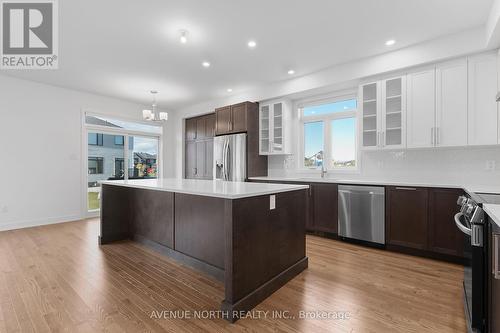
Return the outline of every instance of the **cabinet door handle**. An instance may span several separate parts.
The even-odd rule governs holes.
[[[377,132],[376,141],[376,146],[379,147],[380,145],[380,132]]]
[[[492,252],[493,250],[492,257],[493,262],[492,265],[493,271],[492,273],[495,279],[500,280],[499,263],[498,253],[499,249],[499,242],[500,234],[496,233],[493,233],[493,245]]]
[[[194,175],[197,175],[197,168],[195,168],[197,167],[193,168]]]
[[[386,139],[385,136],[385,132],[384,130],[381,134],[381,140],[382,144],[381,142],[382,147],[385,147],[385,143]]]
[[[436,127],[436,144],[439,145],[440,143],[440,127]]]
[[[432,127],[431,130],[431,145],[434,145],[434,127]]]
[[[411,187],[396,187],[397,190],[404,190],[411,191],[415,191],[418,189]]]

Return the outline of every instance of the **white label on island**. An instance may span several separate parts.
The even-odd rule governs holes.
[[[270,195],[270,210],[274,210],[276,207],[276,196],[274,195]]]

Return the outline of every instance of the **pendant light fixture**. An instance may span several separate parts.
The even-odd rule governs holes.
[[[157,109],[156,95],[158,92],[153,90],[150,92],[152,95],[152,104],[151,109],[145,109],[142,111],[143,119],[148,121],[163,122],[168,120],[168,113],[166,112],[159,112]]]

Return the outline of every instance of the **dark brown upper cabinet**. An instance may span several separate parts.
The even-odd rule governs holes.
[[[215,113],[216,115],[216,135],[219,135],[235,133],[248,132],[249,130],[249,112],[257,113],[257,103],[248,102],[241,103],[216,109]],[[256,117],[258,118],[258,114]]]
[[[429,192],[427,188],[402,186],[398,187],[390,186],[386,188],[387,199],[386,197],[386,240],[387,244],[422,250],[427,250],[428,222],[428,204]]]
[[[458,212],[457,199],[460,195],[463,195],[463,191],[460,189],[433,188],[429,190],[429,208],[428,245],[430,251],[437,253],[459,257],[463,257],[464,243],[465,242],[464,235],[456,226],[454,222],[454,215]]]
[[[243,132],[247,131],[247,111],[248,107],[246,103],[243,103],[231,106],[232,126],[232,131],[235,132]]]
[[[196,140],[213,138],[215,134],[215,113],[186,119],[185,124],[186,129],[185,134],[186,140],[189,141]]]
[[[196,118],[196,139],[204,139],[206,136],[206,118],[207,117],[204,116]]]
[[[216,119],[215,113],[213,113],[206,116],[205,117],[205,136],[211,138],[215,136],[215,117]]]
[[[194,179],[212,179],[213,149],[213,138],[215,134],[215,114],[213,113],[207,115],[186,119],[186,126],[185,159],[185,178]]]
[[[216,135],[231,133],[231,106],[226,106],[228,107],[219,108],[215,110],[216,118]]]
[[[195,140],[197,136],[197,118],[189,118],[191,119],[186,119],[185,128],[186,126],[186,140]]]

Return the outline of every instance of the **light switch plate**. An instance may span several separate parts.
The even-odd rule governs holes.
[[[276,196],[274,195],[270,195],[270,210],[274,210],[276,207]]]

